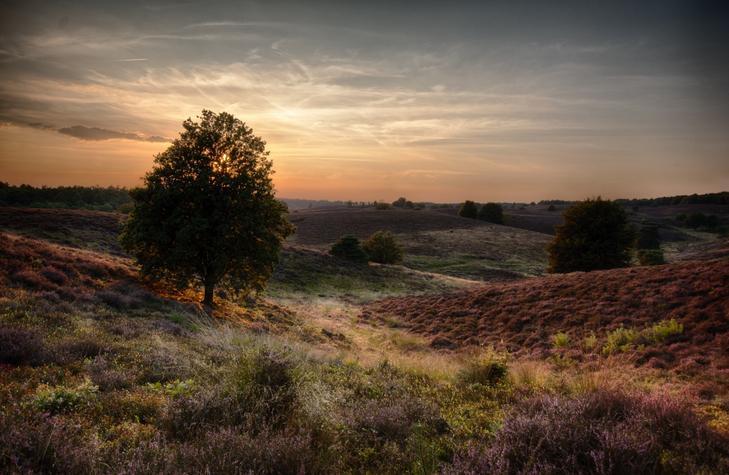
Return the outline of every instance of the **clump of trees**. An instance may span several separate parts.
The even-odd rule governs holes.
[[[635,240],[635,232],[628,222],[627,216],[622,206],[615,202],[598,198],[580,202],[568,208],[564,213],[564,223],[556,228],[556,236],[549,246],[549,271],[557,273],[626,267],[630,265],[632,248]]]
[[[470,200],[466,200],[461,206],[458,213],[462,217],[474,219],[477,219],[479,210],[475,202]]]
[[[204,305],[212,306],[215,287],[221,285],[236,292],[261,291],[272,272],[284,240],[294,229],[287,219],[287,206],[275,198],[271,176],[273,172],[265,142],[241,121],[230,114],[203,110],[198,122],[188,119],[182,124],[184,129],[169,148],[155,157],[153,170],[145,176],[143,187],[131,191],[134,207],[126,223],[121,239],[124,248],[138,260],[143,276],[167,281],[182,289],[197,282],[204,287]]]
[[[402,261],[404,253],[402,248],[393,235],[387,231],[378,231],[373,234],[362,244],[357,237],[350,235],[343,236],[330,248],[330,253],[336,257],[359,263],[365,263],[369,261],[385,264],[395,264]]]
[[[686,215],[687,214],[679,214],[677,217],[677,221],[682,225],[689,228],[694,229],[715,230],[719,224],[719,218],[715,215],[707,215],[701,212],[697,212]]]
[[[369,257],[369,261],[386,264],[393,264],[401,262],[403,258],[403,250],[391,233],[387,231],[378,231],[368,238],[362,247]]]
[[[496,203],[490,202],[483,205],[480,209],[478,213],[478,219],[486,221],[491,223],[498,224],[504,224],[504,217],[503,210],[502,206]]]
[[[336,257],[360,263],[364,263],[368,262],[369,256],[362,247],[358,238],[351,235],[347,235],[341,237],[330,249],[331,254]]]
[[[25,184],[16,186],[0,181],[0,205],[9,206],[44,208],[59,208],[86,209],[104,211],[121,210],[133,202],[128,189],[119,187],[85,187],[81,186],[35,187]]]
[[[657,265],[665,263],[663,252],[660,247],[660,238],[657,225],[650,224],[640,227],[636,241],[636,254],[640,265]]]

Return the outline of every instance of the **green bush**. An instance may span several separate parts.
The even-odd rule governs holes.
[[[658,231],[658,227],[655,225],[648,225],[641,227],[639,231],[636,245],[637,249],[660,249],[660,240]]]
[[[594,350],[596,348],[597,344],[597,337],[594,332],[591,332],[590,335],[586,336],[583,341],[583,346],[585,350],[590,351]]]
[[[505,381],[508,371],[507,361],[505,356],[497,353],[493,350],[489,350],[468,362],[459,372],[457,377],[458,381],[464,384],[480,384],[486,386],[493,386]]]
[[[330,253],[336,257],[357,262],[364,263],[368,261],[368,255],[361,246],[359,240],[354,236],[348,235],[340,238],[331,248]]]
[[[503,208],[499,204],[490,202],[483,205],[478,213],[478,218],[485,221],[496,224],[503,224],[504,222]]]
[[[549,272],[565,272],[598,270],[629,266],[631,259],[631,251],[634,240],[634,231],[628,222],[626,213],[618,203],[598,197],[575,204],[564,212],[564,224],[557,226],[556,236],[549,246]]]
[[[564,348],[568,346],[570,342],[570,338],[568,334],[563,332],[559,332],[553,336],[552,340],[554,348]]]
[[[479,211],[477,206],[474,201],[466,200],[461,206],[458,213],[462,217],[474,219],[477,219]]]
[[[403,258],[403,252],[402,248],[397,242],[392,234],[387,231],[378,231],[368,238],[368,239],[363,245],[363,249],[368,255],[370,260],[374,262],[386,264],[393,264],[401,262]]]
[[[663,252],[661,249],[639,249],[637,252],[637,257],[640,265],[645,266],[658,265],[665,264],[665,260]]]
[[[637,331],[623,327],[619,327],[607,334],[607,341],[602,350],[604,355],[626,352],[633,348],[633,342],[639,337],[639,333]]]
[[[51,413],[57,413],[65,411],[72,411],[93,401],[96,397],[98,391],[98,387],[94,385],[88,379],[75,388],[70,388],[63,386],[41,386],[37,392],[33,400],[33,405],[41,411]]]
[[[684,330],[683,324],[673,319],[669,320],[663,320],[654,325],[649,329],[646,330],[646,335],[651,342],[660,343],[672,336],[682,334]]]

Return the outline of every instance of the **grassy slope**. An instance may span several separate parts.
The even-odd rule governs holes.
[[[489,448],[507,435],[498,429],[512,408],[530,404],[531,397],[549,393],[559,405],[597,393],[613,399],[606,382],[628,392],[664,394],[688,387],[686,405],[670,405],[686,415],[692,405],[710,416],[713,427],[724,428],[727,420],[722,393],[694,395],[703,388],[687,386],[671,374],[614,360],[587,365],[565,359],[523,359],[487,351],[433,352],[426,338],[410,333],[399,318],[363,319],[362,305],[377,298],[402,295],[431,294],[472,286],[472,282],[390,266],[353,267],[315,250],[290,245],[266,295],[245,305],[222,298],[214,320],[202,315],[193,295],[149,288],[136,281],[132,263],[114,249],[115,227],[103,225],[95,238],[87,234],[90,224],[76,215],[50,214],[30,224],[19,224],[11,211],[0,224],[8,233],[2,233],[0,282],[0,471],[93,472],[185,472],[247,470],[264,473],[324,472],[430,473],[445,467],[459,474],[467,463],[492,463],[464,449],[468,444]],[[640,460],[667,459],[669,464],[700,463],[718,472],[718,461],[694,450],[698,439],[720,457],[723,449],[705,432],[695,433],[688,421],[670,447],[661,445]],[[426,241],[437,258],[439,246],[449,242],[447,238]],[[610,427],[643,422],[607,421]],[[505,377],[496,370],[504,361],[509,368]],[[641,411],[634,421],[653,420]],[[578,418],[574,423],[583,426],[592,422]],[[60,233],[47,232],[60,225]]]

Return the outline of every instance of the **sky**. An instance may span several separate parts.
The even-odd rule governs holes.
[[[729,190],[729,10],[717,1],[526,1],[434,2],[324,1],[200,2],[167,0],[70,2],[25,0],[0,2],[0,181],[41,185],[139,185],[155,158],[181,130],[181,122],[205,109],[233,113],[267,142],[275,168],[274,183],[281,198],[392,200],[402,195],[416,201],[521,201],[607,197],[647,197]]]

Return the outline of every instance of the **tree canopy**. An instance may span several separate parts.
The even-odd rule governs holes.
[[[478,219],[497,224],[504,224],[504,219],[503,210],[502,206],[496,203],[490,202],[483,205],[480,209],[478,213]]]
[[[475,202],[470,200],[466,200],[461,206],[458,213],[462,217],[476,219],[478,216],[478,207]]]
[[[627,216],[621,205],[615,202],[598,198],[580,202],[568,208],[564,213],[564,223],[557,227],[555,237],[549,247],[550,272],[559,272],[586,271],[629,266],[631,259],[631,251],[635,238],[635,232],[628,222]]]
[[[288,222],[286,205],[276,199],[271,177],[273,170],[265,142],[240,120],[225,112],[219,114],[203,109],[198,122],[188,119],[183,124],[183,131],[168,149],[155,157],[153,170],[144,177],[144,186],[131,191],[134,205],[121,237],[123,246],[139,261],[142,275],[171,282],[182,288],[198,282],[204,286],[204,304],[212,305],[215,286],[222,285],[237,292],[263,289],[277,259],[284,239],[293,232],[293,226]]]

